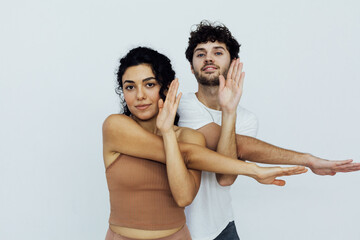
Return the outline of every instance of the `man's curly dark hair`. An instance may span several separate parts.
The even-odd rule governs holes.
[[[160,97],[165,101],[166,96],[165,94],[168,89],[170,84],[175,78],[175,72],[172,67],[170,59],[164,55],[150,48],[144,47],[138,47],[132,49],[120,60],[120,64],[117,73],[117,86],[115,91],[120,97],[122,105],[123,113],[124,114],[130,117],[131,113],[128,108],[124,99],[123,93],[123,89],[122,78],[126,70],[130,67],[139,65],[144,64],[148,64],[151,68],[155,76],[155,78],[161,87],[159,93]],[[175,118],[175,124],[177,124],[179,117],[178,114]]]
[[[192,60],[194,51],[197,45],[201,43],[205,43],[210,41],[213,42],[217,41],[225,44],[230,54],[231,59],[238,58],[239,56],[240,45],[237,41],[232,35],[228,28],[224,24],[215,22],[213,23],[207,20],[203,20],[197,26],[196,30],[191,31],[188,43],[188,46],[185,52],[186,57],[192,66]]]

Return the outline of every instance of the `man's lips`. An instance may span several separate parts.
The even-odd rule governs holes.
[[[135,107],[140,110],[144,110],[148,108],[151,104],[143,104],[141,105],[136,105]]]
[[[202,71],[208,72],[212,72],[217,70],[218,68],[216,66],[212,65],[208,65],[204,67],[203,66]]]

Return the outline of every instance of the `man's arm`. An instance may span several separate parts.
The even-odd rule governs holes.
[[[247,160],[260,163],[271,164],[298,165],[309,167],[315,174],[322,175],[334,175],[338,172],[351,172],[360,170],[360,163],[353,163],[351,159],[347,160],[331,161],[319,158],[307,153],[302,153],[278,147],[267,143],[252,137],[240,135],[236,135],[237,151],[237,157],[240,159]],[[203,133],[206,139],[206,145],[209,149],[216,150],[218,141],[220,137],[221,127],[213,122],[197,130]]]

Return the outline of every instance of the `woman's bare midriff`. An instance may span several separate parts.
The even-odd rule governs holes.
[[[130,228],[113,225],[110,224],[110,229],[114,232],[122,236],[130,238],[141,239],[154,239],[166,237],[171,235],[175,233],[180,230],[183,226],[177,228],[165,230],[145,230]]]

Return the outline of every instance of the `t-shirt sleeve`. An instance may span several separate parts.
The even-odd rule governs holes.
[[[236,133],[239,134],[254,137],[256,137],[258,130],[258,124],[259,126],[258,120],[255,114],[245,109],[241,109],[243,110],[239,112],[237,118],[242,118],[241,120],[241,124],[237,124],[236,127]]]
[[[213,118],[211,117],[210,113],[205,110],[199,103],[195,98],[196,98],[194,94],[187,93],[183,95],[180,101],[180,103],[177,111],[180,117],[178,125],[181,127],[188,127],[194,129],[198,129],[212,122],[213,122]]]

